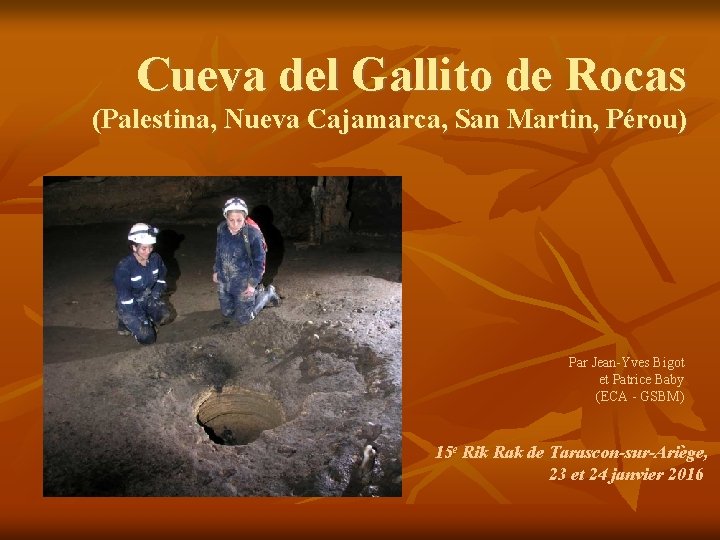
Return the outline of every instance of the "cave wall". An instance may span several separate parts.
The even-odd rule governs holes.
[[[347,207],[349,195],[349,177],[334,177],[328,176],[326,177],[318,177],[316,184],[312,189],[312,198],[315,217],[311,234],[311,242],[320,243],[341,239],[348,235],[349,229],[350,212]]]
[[[46,177],[44,188],[44,226],[83,225],[98,223],[124,223],[147,222],[158,224],[196,223],[213,224],[222,220],[221,208],[227,197],[240,196],[246,201],[251,212],[264,210],[265,220],[270,210],[274,224],[288,240],[322,243],[345,239],[355,234],[399,234],[401,227],[401,177],[348,177],[332,176],[298,177],[98,177]]]
[[[275,226],[284,231],[289,238],[307,238],[312,222],[311,190],[317,177],[80,177],[58,181],[52,178],[46,179],[44,190],[44,227],[116,222],[121,223],[147,222],[156,223],[217,223],[223,219],[221,210],[224,201],[233,196],[241,196],[251,209],[263,205],[272,209]]]
[[[402,213],[401,209],[402,193],[401,176],[393,177],[350,177],[348,208],[351,214],[349,229],[356,233],[384,233],[388,231],[400,231],[402,223]]]

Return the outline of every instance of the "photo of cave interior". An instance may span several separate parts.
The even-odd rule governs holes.
[[[401,495],[402,309],[401,238],[401,177],[92,177],[45,177],[43,192],[43,496],[261,496],[302,497],[335,496],[394,497]],[[243,197],[268,246],[264,286],[273,285],[281,298],[280,305],[264,308],[248,326],[222,319],[212,276],[218,223],[223,222],[222,204],[231,197]],[[147,346],[118,333],[113,273],[118,262],[129,253],[127,237],[130,227],[139,221],[159,228],[155,249],[167,266],[166,300],[172,313],[170,322],[158,328],[156,343]]]

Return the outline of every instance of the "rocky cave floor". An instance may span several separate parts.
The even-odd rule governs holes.
[[[215,225],[160,224],[166,240],[158,247],[169,269],[170,303],[175,313],[174,321],[160,328],[156,345],[141,346],[131,337],[117,336],[112,273],[117,262],[127,253],[124,224],[46,228],[44,238],[44,492],[45,496],[401,496],[401,350],[402,316],[401,263],[400,247],[353,241],[321,247],[287,241],[281,263],[270,265],[268,273],[284,301],[279,307],[267,308],[248,326],[222,325],[211,274],[214,252]]]

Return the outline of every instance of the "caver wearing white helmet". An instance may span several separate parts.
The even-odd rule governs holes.
[[[226,219],[217,226],[216,255],[212,279],[218,286],[218,294],[221,312],[225,320],[233,319],[240,324],[248,324],[269,301],[277,305],[280,299],[271,285],[265,291],[261,284],[264,273],[267,247],[262,233],[259,227],[248,215],[248,206],[242,198],[234,197],[226,201],[223,206],[223,215]]]
[[[235,211],[239,212],[243,212],[246,217],[248,214],[248,209],[246,204],[244,200],[240,198],[235,197],[230,199],[226,201],[223,207],[223,216],[227,218],[228,213]]]
[[[156,339],[156,327],[167,322],[170,317],[170,310],[161,297],[166,288],[166,268],[160,255],[153,252],[159,230],[145,223],[137,223],[131,227],[127,237],[132,251],[117,264],[113,279],[117,292],[118,333],[122,335],[132,334],[140,344],[153,344]]]
[[[152,245],[156,243],[156,238],[159,232],[157,228],[144,223],[137,223],[131,227],[128,236],[128,240],[136,244]]]

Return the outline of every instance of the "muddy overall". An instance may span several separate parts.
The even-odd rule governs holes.
[[[224,317],[233,319],[241,325],[248,324],[268,302],[279,303],[279,298],[271,286],[266,291],[261,284],[265,266],[266,246],[261,231],[249,218],[239,233],[232,235],[224,221],[219,224],[217,230],[216,256],[214,270],[218,277],[218,295],[221,313]],[[244,293],[250,285],[255,288],[255,293],[249,296]]]
[[[146,266],[139,264],[133,255],[129,255],[120,261],[115,271],[114,280],[117,291],[117,313],[120,321],[118,327],[119,331],[124,327],[132,334],[139,343],[146,345],[154,343],[156,339],[156,327],[166,323],[170,317],[170,311],[166,303],[160,298],[166,287],[165,279],[166,269],[161,257],[154,252],[150,257]]]

